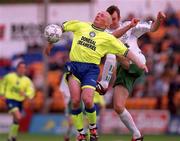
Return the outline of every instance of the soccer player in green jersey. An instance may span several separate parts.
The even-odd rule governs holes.
[[[116,75],[116,79],[114,83],[113,103],[114,109],[119,116],[119,117],[124,124],[129,130],[132,134],[132,141],[143,141],[143,138],[139,130],[135,124],[131,115],[125,107],[125,103],[133,88],[133,86],[136,80],[143,75],[144,75],[144,71],[143,70],[138,68],[136,64],[132,63],[131,61],[124,57],[117,57],[118,64],[117,66]],[[137,19],[132,19],[132,21],[130,21],[120,22],[120,17],[121,19],[119,7],[113,5],[111,6],[107,8],[107,12],[112,15],[111,16],[113,21],[108,31],[121,41],[127,46],[129,50],[133,51],[133,52],[145,65],[146,61],[146,60],[139,47],[137,43],[138,38],[142,35],[148,32],[153,32],[157,31],[161,24],[164,20],[166,16],[163,12],[159,12],[155,21],[154,22],[150,21],[146,22],[144,21],[140,21]],[[105,63],[102,75],[102,79],[98,84],[97,91],[102,94],[106,92],[106,87],[107,89],[112,75],[112,71],[113,69],[116,65],[116,56],[112,54],[108,54]]]
[[[1,93],[6,99],[6,101],[9,112],[13,117],[13,122],[10,128],[8,139],[8,141],[17,141],[17,137],[19,126],[19,122],[22,117],[22,102],[27,98],[32,99],[34,96],[34,87],[30,79],[26,76],[25,77],[26,69],[26,64],[22,61],[18,63],[16,70],[16,72],[8,73],[10,74],[5,75],[1,83]]]
[[[96,111],[95,106],[93,100],[96,83],[99,73],[99,69],[98,65],[99,65],[102,57],[109,53],[127,57],[134,62],[137,66],[143,70],[148,71],[146,65],[141,63],[141,61],[123,44],[112,35],[103,31],[109,27],[112,21],[110,14],[108,12],[102,11],[97,14],[93,22],[94,23],[81,22],[76,20],[65,22],[62,26],[63,31],[66,32],[71,31],[74,35],[73,41],[70,53],[70,62],[67,62],[65,66],[67,72],[66,79],[67,80],[70,92],[72,105],[72,109],[71,111],[73,122],[75,126],[79,133],[77,140],[80,141],[87,141],[83,125],[83,115],[82,110],[80,107],[80,103],[81,99],[84,102],[86,114],[89,122],[90,136],[90,141],[97,141],[98,137],[96,123]],[[53,46],[49,46],[45,49],[45,53],[48,55],[52,47]]]

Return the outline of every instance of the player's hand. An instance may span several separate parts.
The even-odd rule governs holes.
[[[24,92],[22,90],[20,93],[19,91],[20,96],[25,97],[26,96]]]
[[[147,73],[148,73],[148,69],[146,65],[145,64],[140,67],[140,68],[146,72]]]
[[[6,101],[6,98],[4,96],[0,95],[0,100],[5,101]]]
[[[47,56],[49,56],[50,52],[50,50],[47,46],[44,50],[44,54]]]
[[[157,19],[161,22],[165,20],[166,18],[166,16],[164,12],[160,11],[157,16]]]
[[[98,82],[97,81],[96,87],[96,91],[101,95],[105,95],[108,89],[103,88],[103,86]]]
[[[132,19],[130,24],[131,28],[136,26],[140,20],[136,18],[134,18]]]

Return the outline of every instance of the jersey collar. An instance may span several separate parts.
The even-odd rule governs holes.
[[[93,24],[91,25],[92,27],[93,28],[100,31],[104,31],[106,29],[104,29],[97,27]]]

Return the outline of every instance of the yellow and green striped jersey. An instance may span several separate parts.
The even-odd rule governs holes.
[[[64,23],[63,26],[63,30],[66,31],[70,31],[74,33],[73,41],[70,53],[70,61],[83,62],[87,63],[100,64],[101,58],[105,56],[106,54],[110,54],[127,55],[125,54],[129,51],[128,50],[122,42],[121,42],[112,35],[108,33],[103,30],[96,27],[91,23],[76,21],[78,20],[73,20],[75,21],[69,21]]]
[[[8,99],[12,99],[18,101],[22,101],[26,98],[24,97],[26,96],[27,97],[31,99],[34,97],[35,93],[34,87],[30,79],[26,76],[19,76],[15,73],[10,73],[6,75],[5,75],[1,83],[0,92],[1,93]],[[24,93],[26,95],[21,97],[20,93]]]

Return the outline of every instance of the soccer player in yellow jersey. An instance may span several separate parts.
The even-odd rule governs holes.
[[[27,98],[32,99],[34,96],[34,87],[30,79],[26,76],[25,77],[26,69],[26,64],[22,61],[18,63],[16,70],[16,72],[8,73],[10,74],[5,75],[1,83],[1,94],[3,94],[6,99],[6,101],[8,108],[9,112],[13,117],[13,122],[10,128],[8,139],[8,141],[16,141],[17,135],[18,134],[19,122],[22,117],[22,113],[21,115],[22,109],[22,102]]]
[[[70,113],[71,109],[70,105],[71,103],[70,98],[70,94],[69,89],[64,76],[66,75],[64,74],[60,84],[59,90],[63,93],[66,106],[65,113],[66,119],[67,117],[68,124],[66,132],[64,136],[64,141],[70,141],[70,139],[73,127],[73,123]],[[94,103],[96,108],[97,122],[99,121],[100,117],[100,113],[104,111],[105,109],[105,101],[103,96],[99,95],[99,93],[95,92],[94,97]],[[82,102],[81,105],[82,109],[84,106],[84,105]]]
[[[72,21],[65,22],[62,26],[63,31],[66,32],[71,31],[74,35],[73,41],[70,53],[70,62],[67,62],[65,67],[67,72],[67,76],[66,77],[68,84],[71,96],[72,108],[71,112],[73,121],[74,124],[79,133],[77,140],[80,141],[87,141],[83,125],[83,115],[82,110],[80,107],[80,103],[81,99],[84,102],[86,114],[89,122],[90,136],[90,141],[97,141],[98,137],[96,123],[96,111],[95,106],[93,101],[94,93],[99,72],[99,65],[102,57],[109,53],[127,57],[135,63],[140,68],[148,72],[146,65],[141,63],[141,61],[119,41],[112,35],[103,31],[109,27],[112,21],[111,17],[108,12],[102,11],[97,14],[93,22],[94,23],[81,22],[76,20]],[[45,49],[45,53],[48,55],[52,47],[53,46],[49,46]]]

